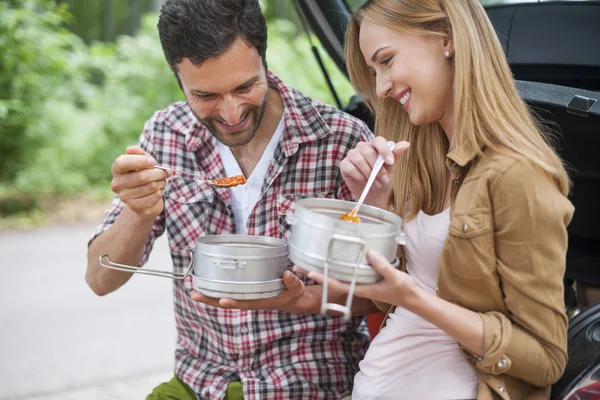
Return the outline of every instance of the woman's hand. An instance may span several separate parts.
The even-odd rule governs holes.
[[[412,277],[406,273],[394,268],[383,256],[371,250],[367,255],[368,260],[372,268],[382,275],[383,279],[373,284],[357,284],[353,295],[360,297],[402,307],[430,322],[438,327],[476,355],[483,355],[485,350],[484,343],[484,330],[482,318],[478,313],[449,302],[440,298],[436,294],[430,293],[418,286]],[[328,289],[348,293],[350,285],[328,277]],[[316,272],[309,272],[308,277],[319,283],[323,283],[323,274]],[[295,266],[294,271],[298,273],[306,272]]]
[[[384,278],[378,282],[373,284],[358,284],[355,286],[354,295],[360,297],[378,301],[406,308],[417,298],[418,293],[421,289],[410,275],[393,267],[383,256],[376,252],[370,251],[367,255],[368,263]],[[328,277],[328,285],[329,289],[337,292],[348,293],[351,284],[341,282]],[[309,272],[308,277],[323,285],[323,274],[316,272]],[[306,272],[294,266],[294,272]]]
[[[407,141],[397,142],[393,151],[388,148],[386,140],[382,137],[377,137],[369,142],[361,142],[352,150],[347,155],[341,162],[340,167],[343,179],[352,193],[355,199],[359,198],[365,186],[370,175],[378,155],[382,155],[385,163],[365,200],[365,204],[371,205],[386,209],[391,185],[391,176],[395,160],[409,148],[410,144]]]

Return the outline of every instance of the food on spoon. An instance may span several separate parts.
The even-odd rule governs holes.
[[[221,185],[236,186],[245,184],[246,182],[244,175],[236,175],[236,176],[220,179],[213,179],[212,178],[211,183],[218,185]]]
[[[341,220],[356,223],[360,223],[360,219],[357,214],[355,209],[354,211],[354,209],[349,212],[343,215],[342,214]]]

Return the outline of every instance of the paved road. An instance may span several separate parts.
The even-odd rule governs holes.
[[[101,298],[94,295],[84,282],[87,238],[95,226],[88,223],[28,231],[0,232],[0,362],[0,399],[126,399],[141,398],[157,383],[172,376],[175,333],[171,296],[172,281],[163,278],[143,276],[135,276],[117,292]],[[159,238],[147,267],[169,270],[171,264],[166,238]]]

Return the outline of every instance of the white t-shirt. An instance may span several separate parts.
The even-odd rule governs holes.
[[[401,307],[397,307],[394,313],[391,313],[386,325],[373,340],[364,358],[359,364],[360,370],[355,377],[352,400],[417,399],[437,400],[464,399],[473,399],[477,398],[478,379],[475,371],[460,353],[457,342],[439,328],[421,317]],[[417,284],[430,293],[435,294],[439,273],[441,253],[448,231],[450,221],[449,208],[441,213],[431,216],[420,211],[415,218],[402,225],[407,238],[405,249],[407,270]]]
[[[283,133],[285,125],[285,118],[282,117],[273,135],[263,153],[259,161],[249,177],[246,177],[246,184],[229,188],[234,216],[236,225],[236,234],[246,234],[246,224],[250,214],[258,201],[265,178],[276,148]],[[239,175],[243,175],[241,169],[230,148],[219,142],[218,141],[217,146],[221,158],[224,164],[224,168],[228,177]]]

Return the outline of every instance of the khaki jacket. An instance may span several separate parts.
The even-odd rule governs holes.
[[[512,400],[549,399],[551,385],[561,377],[567,361],[567,344],[566,337],[568,320],[565,311],[563,290],[567,244],[567,228],[574,211],[572,204],[556,187],[553,180],[527,160],[517,156],[495,155],[484,149],[484,157],[454,151],[448,154],[447,164],[456,178],[452,184],[449,234],[443,248],[438,285],[438,296],[479,313],[484,325],[485,354],[480,358],[460,346],[461,351],[473,366],[479,377],[478,400],[499,399]],[[404,269],[405,264],[403,247],[398,252]],[[376,303],[380,309],[390,312],[392,307]]]

